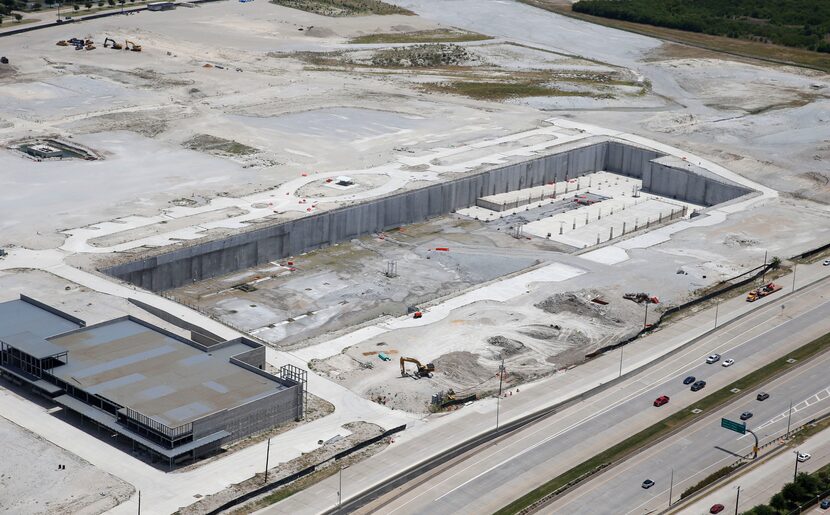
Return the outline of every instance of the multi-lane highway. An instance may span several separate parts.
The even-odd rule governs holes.
[[[735,462],[739,456],[751,454],[754,440],[750,434],[742,435],[720,427],[721,417],[737,421],[741,413],[749,411],[754,415],[746,421],[747,427],[757,434],[762,444],[786,433],[790,401],[793,401],[792,425],[795,427],[830,410],[830,354],[824,354],[763,387],[770,397],[763,401],[756,400],[757,389],[749,392],[739,400],[715,412],[675,435],[642,452],[569,493],[550,506],[554,512],[573,514],[597,514],[595,506],[613,504],[615,514],[643,514],[668,508],[670,489],[675,502],[682,492],[716,470]],[[641,487],[644,479],[652,479],[656,484],[647,490]]]
[[[791,296],[784,302],[769,304],[633,378],[504,439],[492,446],[456,461],[430,477],[386,495],[360,512],[407,513],[470,513],[493,512],[528,491],[710,392],[727,384],[770,361],[830,331],[830,300],[822,292],[822,285],[814,285]],[[688,374],[707,380],[707,386],[701,392],[692,392],[681,382]],[[714,352],[737,361],[732,367],[704,363],[706,356]],[[669,395],[672,400],[661,408],[652,407],[653,400],[660,395]],[[591,513],[597,504],[589,497],[584,504]],[[768,406],[779,408],[780,397],[777,393]],[[645,477],[634,479],[637,489]],[[631,502],[634,509],[642,502]],[[763,413],[754,420],[766,419]],[[655,498],[659,488],[653,490]]]

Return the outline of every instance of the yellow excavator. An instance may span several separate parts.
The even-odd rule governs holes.
[[[408,357],[401,357],[400,360],[401,375],[404,377],[409,375],[406,371],[406,363],[408,362],[414,364],[417,368],[417,370],[413,376],[416,380],[422,377],[430,378],[435,370],[435,367],[433,363],[429,363],[425,365],[421,364],[417,359]]]
[[[129,40],[125,40],[125,50],[129,50],[135,52],[140,52],[142,49],[142,47]]]
[[[104,48],[108,48],[108,43],[111,43],[111,48],[115,50],[120,50],[124,47],[119,43],[117,43],[114,39],[110,38],[105,38],[104,44]]]

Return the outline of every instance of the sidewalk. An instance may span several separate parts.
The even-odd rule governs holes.
[[[491,398],[480,401],[460,411],[431,418],[423,426],[406,431],[398,437],[396,443],[377,455],[363,462],[350,466],[343,478],[344,501],[361,492],[383,483],[395,474],[493,428],[495,421],[496,400]],[[780,299],[784,299],[792,290],[792,273],[778,279],[785,287],[780,296],[773,296],[748,304],[742,295],[662,328],[649,335],[626,346],[623,357],[623,375],[655,361],[714,328],[715,311],[718,310],[718,326]],[[501,402],[499,419],[504,423],[530,413],[582,395],[605,383],[616,379],[619,373],[620,353],[612,352],[573,369],[538,382],[519,387],[516,393]],[[320,513],[336,507],[338,480],[336,476],[322,481],[261,512],[268,513]],[[830,268],[817,264],[803,265],[797,268],[796,289],[830,276]]]

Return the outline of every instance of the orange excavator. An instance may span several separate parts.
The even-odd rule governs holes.
[[[406,363],[408,362],[414,364],[417,368],[417,370],[413,376],[416,380],[422,377],[430,378],[435,370],[435,367],[433,363],[429,363],[425,365],[421,364],[417,359],[408,357],[401,357],[400,360],[401,375],[404,377],[409,375],[406,370]]]

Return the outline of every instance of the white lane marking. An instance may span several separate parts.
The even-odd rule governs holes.
[[[473,481],[499,467],[543,445],[569,431],[595,418],[640,395],[645,391],[653,388],[653,384],[663,382],[668,378],[676,375],[680,372],[689,369],[689,363],[655,381],[652,385],[641,388],[628,396],[602,410],[571,425],[537,443],[489,468],[435,499],[436,502],[449,495]],[[795,319],[776,325],[744,342],[721,352],[730,352],[766,334],[824,307],[824,303],[804,313]],[[475,462],[429,488],[411,500],[390,512],[394,512],[410,503],[414,500],[439,486],[449,480],[495,455],[497,451]],[[747,333],[757,329],[757,326],[753,326],[726,341],[712,350],[717,350]],[[508,445],[508,447],[520,442],[534,435],[545,428],[540,429]],[[697,358],[708,355],[707,352]]]

